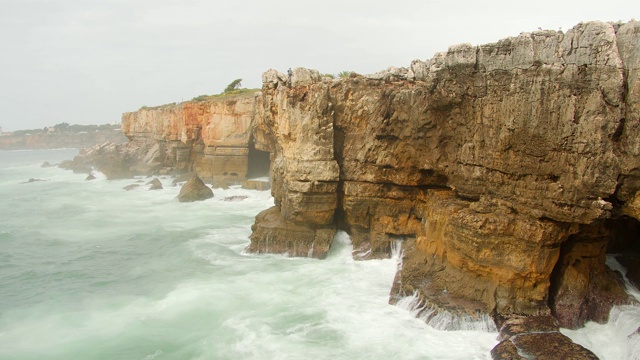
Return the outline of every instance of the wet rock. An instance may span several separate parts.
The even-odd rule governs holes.
[[[499,319],[501,326],[499,339],[501,342],[491,350],[492,360],[513,360],[526,359],[563,360],[567,359],[584,360],[594,360],[598,359],[591,351],[577,344],[573,343],[571,339],[560,333],[557,320],[550,315],[539,315],[531,316],[511,315],[506,318]]]
[[[130,191],[136,189],[137,189],[142,185],[138,184],[132,184],[128,185],[122,188],[125,189],[123,190]]]
[[[335,228],[332,226],[321,226],[313,228],[298,225],[282,217],[279,208],[275,206],[263,211],[256,215],[256,221],[252,228],[251,243],[247,249],[251,252],[260,253],[272,253],[287,254],[290,256],[298,256],[320,258],[325,258],[335,234]]]
[[[190,180],[185,183],[182,187],[178,196],[178,200],[181,202],[187,202],[200,201],[208,199],[214,196],[213,192],[198,176],[193,175]]]
[[[41,166],[43,168],[53,167],[54,165],[51,164],[47,161],[46,161],[42,163]]]
[[[584,326],[585,322],[589,320],[604,324],[608,319],[611,308],[615,305],[629,304],[632,300],[626,292],[624,283],[620,275],[609,268],[605,263],[607,244],[609,240],[610,231],[606,222],[600,221],[589,225],[581,226],[578,233],[572,236],[561,245],[560,257],[551,277],[552,284],[549,291],[551,308],[562,327],[574,329]]]
[[[46,181],[45,179],[31,178],[27,181],[22,183],[26,183],[41,182]]]
[[[226,182],[222,178],[218,177],[214,177],[211,182],[211,186],[212,188],[221,189],[229,189],[229,187]]]
[[[580,345],[574,343],[566,336],[558,332],[553,332],[549,333],[531,333],[515,336],[500,343],[491,350],[492,360],[536,359],[543,360],[596,360],[600,359],[594,353]]]
[[[172,183],[175,187],[176,186],[181,183],[184,183],[190,180],[194,175],[193,171],[188,173],[185,173],[180,175],[173,180]]]
[[[154,179],[146,183],[148,184],[145,184],[149,186],[148,190],[159,190],[163,189],[163,188],[162,184],[158,178],[154,178]]]
[[[229,202],[234,202],[241,201],[248,198],[248,196],[237,195],[235,196],[229,196],[224,198],[223,200]]]
[[[89,181],[94,180],[97,178],[92,174],[90,172],[90,175],[89,173],[85,179],[85,181]]]
[[[244,180],[242,184],[242,188],[252,190],[265,191],[270,189],[270,182],[266,181],[252,180]]]

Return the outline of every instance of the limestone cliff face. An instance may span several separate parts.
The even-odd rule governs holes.
[[[404,239],[405,258],[392,292],[392,299],[417,293],[423,301],[448,310],[497,314],[553,312],[564,326],[577,327],[587,319],[601,320],[613,303],[628,301],[613,272],[607,270],[603,260],[608,246],[617,242],[615,227],[635,223],[640,205],[640,53],[640,25],[634,21],[624,24],[593,22],[580,24],[567,32],[538,31],[480,46],[458,45],[428,61],[414,61],[408,69],[391,68],[381,73],[338,80],[323,79],[314,71],[295,69],[291,82],[276,71],[265,72],[263,92],[256,113],[254,135],[257,147],[272,152],[272,191],[277,205],[257,216],[249,250],[324,257],[336,228],[348,230],[353,240],[356,255],[363,258],[387,256],[394,241]],[[626,242],[634,251],[640,247],[636,238]],[[615,294],[604,301],[601,294]]]
[[[214,179],[236,182],[243,181],[247,177],[248,158],[251,136],[251,125],[254,117],[256,93],[226,96],[198,102],[189,102],[152,108],[143,108],[138,111],[123,114],[122,121],[123,132],[130,140],[130,146],[140,148],[136,152],[141,155],[137,165],[139,170],[143,172],[155,171],[165,173],[196,171],[203,180],[210,182]]]
[[[318,71],[296,68],[291,78],[272,69],[264,74],[262,92],[246,96],[172,105],[123,114],[122,128],[131,142],[117,151],[128,159],[123,169],[139,173],[168,173],[195,170],[204,181],[244,179],[253,168],[251,152],[267,152],[275,206],[257,215],[248,251],[284,253],[294,256],[325,257],[337,229],[348,231],[354,244],[354,256],[364,259],[388,256],[394,244],[401,242],[405,255],[391,293],[391,301],[414,294],[431,307],[468,314],[492,314],[499,325],[511,323],[513,314],[553,315],[563,327],[578,327],[588,320],[605,321],[611,305],[629,301],[617,274],[605,267],[606,252],[640,252],[640,24],[634,21],[624,24],[593,22],[580,24],[567,32],[538,31],[480,46],[457,45],[427,61],[414,61],[409,68],[390,68],[377,74],[339,79],[322,78]]]

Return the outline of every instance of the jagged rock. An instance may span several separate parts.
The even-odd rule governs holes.
[[[263,73],[262,77],[263,87],[270,88],[275,88],[280,85],[286,85],[288,81],[287,75],[281,73],[274,69],[270,69]]]
[[[248,248],[249,251],[259,253],[272,253],[287,254],[290,256],[299,256],[319,258],[325,258],[335,233],[335,227],[329,226],[312,228],[298,225],[283,218],[278,207],[273,207],[259,213],[256,217],[256,221],[252,228],[251,243]]]
[[[604,221],[600,221],[593,224],[583,226],[578,234],[572,236],[562,244],[560,257],[551,278],[552,284],[549,292],[551,309],[559,320],[560,326],[573,329],[580,328],[589,320],[604,323],[608,320],[610,310],[614,305],[629,304],[631,299],[625,290],[624,283],[620,276],[605,265],[606,252],[610,230]]]
[[[41,166],[43,168],[53,167],[54,165],[51,164],[47,161],[46,161],[42,163]]]
[[[178,200],[181,202],[189,202],[205,200],[214,197],[213,191],[197,176],[195,174],[192,178],[183,185],[178,196]]]
[[[617,26],[601,22],[582,23],[567,32],[535,31],[481,46],[456,45],[426,61],[413,62],[406,77],[413,82],[374,80],[358,76],[333,82],[312,81],[302,86],[263,88],[261,110],[256,118],[254,134],[272,153],[272,193],[282,220],[309,229],[340,223],[351,235],[358,257],[383,257],[391,251],[390,243],[402,239],[415,244],[405,257],[394,296],[419,294],[442,308],[464,312],[533,314],[548,310],[549,287],[564,241],[586,230],[580,226],[620,215],[620,204],[628,204],[625,214],[634,217],[633,202],[640,188],[631,176],[640,169],[640,126],[633,119],[640,118],[640,102],[632,95],[638,93],[638,22]],[[619,282],[607,272],[602,255],[590,260],[587,292],[580,292],[580,302],[569,292],[560,291],[557,302],[591,304],[588,318],[601,319],[611,304],[619,302]],[[265,216],[257,218],[252,242],[264,243],[271,233],[259,227]],[[572,276],[570,270],[552,281],[578,281],[584,275]],[[616,190],[629,194],[628,200],[616,201]],[[625,188],[618,188],[618,179],[627,179]]]
[[[159,190],[163,189],[163,188],[162,184],[158,178],[155,178],[152,180],[145,184],[149,186],[148,190]]]
[[[31,178],[27,181],[22,183],[26,183],[41,182],[46,181],[45,179]]]
[[[303,68],[298,67],[298,68],[293,69],[293,73],[291,79],[291,87],[306,86],[311,85],[315,83],[320,82],[322,78],[321,79],[320,73],[316,70],[309,69]]]
[[[552,332],[550,333],[530,333],[517,336],[502,342],[492,349],[491,354],[493,360],[516,360],[523,359],[566,360],[566,359],[579,360],[596,360],[600,359],[594,353],[580,345],[574,343],[566,336],[558,332]]]
[[[376,80],[391,81],[405,79],[407,79],[408,72],[408,68],[402,68],[390,67],[385,70],[372,74],[366,76],[367,78]]]
[[[92,174],[90,172],[90,175],[89,173],[85,179],[85,181],[89,181],[94,180],[97,178]]]
[[[537,359],[562,360],[566,359],[587,360],[598,360],[597,356],[587,349],[573,342],[567,337],[559,332],[558,320],[549,315],[524,316],[512,315],[502,321],[499,340],[502,341],[492,349],[491,354],[493,360]]]
[[[263,92],[232,99],[214,99],[145,109],[123,115],[123,130],[131,140],[128,145],[114,148],[129,169],[176,174],[195,171],[211,183],[217,176],[229,183],[240,184],[246,177],[252,150],[270,151],[271,192],[276,206],[257,215],[248,251],[286,253],[295,256],[324,256],[338,226],[351,234],[356,258],[387,257],[396,242],[404,244],[404,261],[394,283],[393,298],[416,294],[437,308],[463,314],[560,314],[561,321],[578,325],[586,319],[602,320],[610,305],[620,301],[619,281],[605,267],[603,254],[615,241],[621,224],[640,219],[640,122],[640,80],[639,23],[611,24],[597,21],[579,24],[567,32],[537,31],[478,46],[456,45],[430,59],[413,61],[407,71],[390,69],[372,77],[356,76],[324,82],[316,71],[296,68],[291,79],[273,69],[263,74]],[[623,250],[636,246],[637,230],[632,240],[618,245]],[[94,149],[93,153],[109,153],[109,145]],[[592,228],[606,220],[612,223],[596,231]]]

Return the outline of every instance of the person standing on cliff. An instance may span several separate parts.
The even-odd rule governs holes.
[[[291,81],[293,73],[292,69],[290,67],[287,72],[288,77],[287,80],[287,86],[290,87],[291,87]]]

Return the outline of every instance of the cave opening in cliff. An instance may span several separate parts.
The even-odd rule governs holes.
[[[625,269],[628,280],[636,286],[640,286],[640,220],[624,216],[617,218],[597,221],[591,224],[581,225],[578,232],[570,236],[560,244],[560,254],[550,277],[550,282],[548,303],[552,312],[558,319],[561,327],[574,328],[582,327],[586,321],[590,320],[602,323],[607,321],[609,311],[613,305],[626,303],[628,296],[625,291],[624,281],[618,267],[617,262]]]
[[[248,157],[248,161],[247,178],[249,179],[265,177],[269,177],[270,171],[270,153],[265,151],[261,151],[256,149],[253,142],[251,142],[249,148]]]

